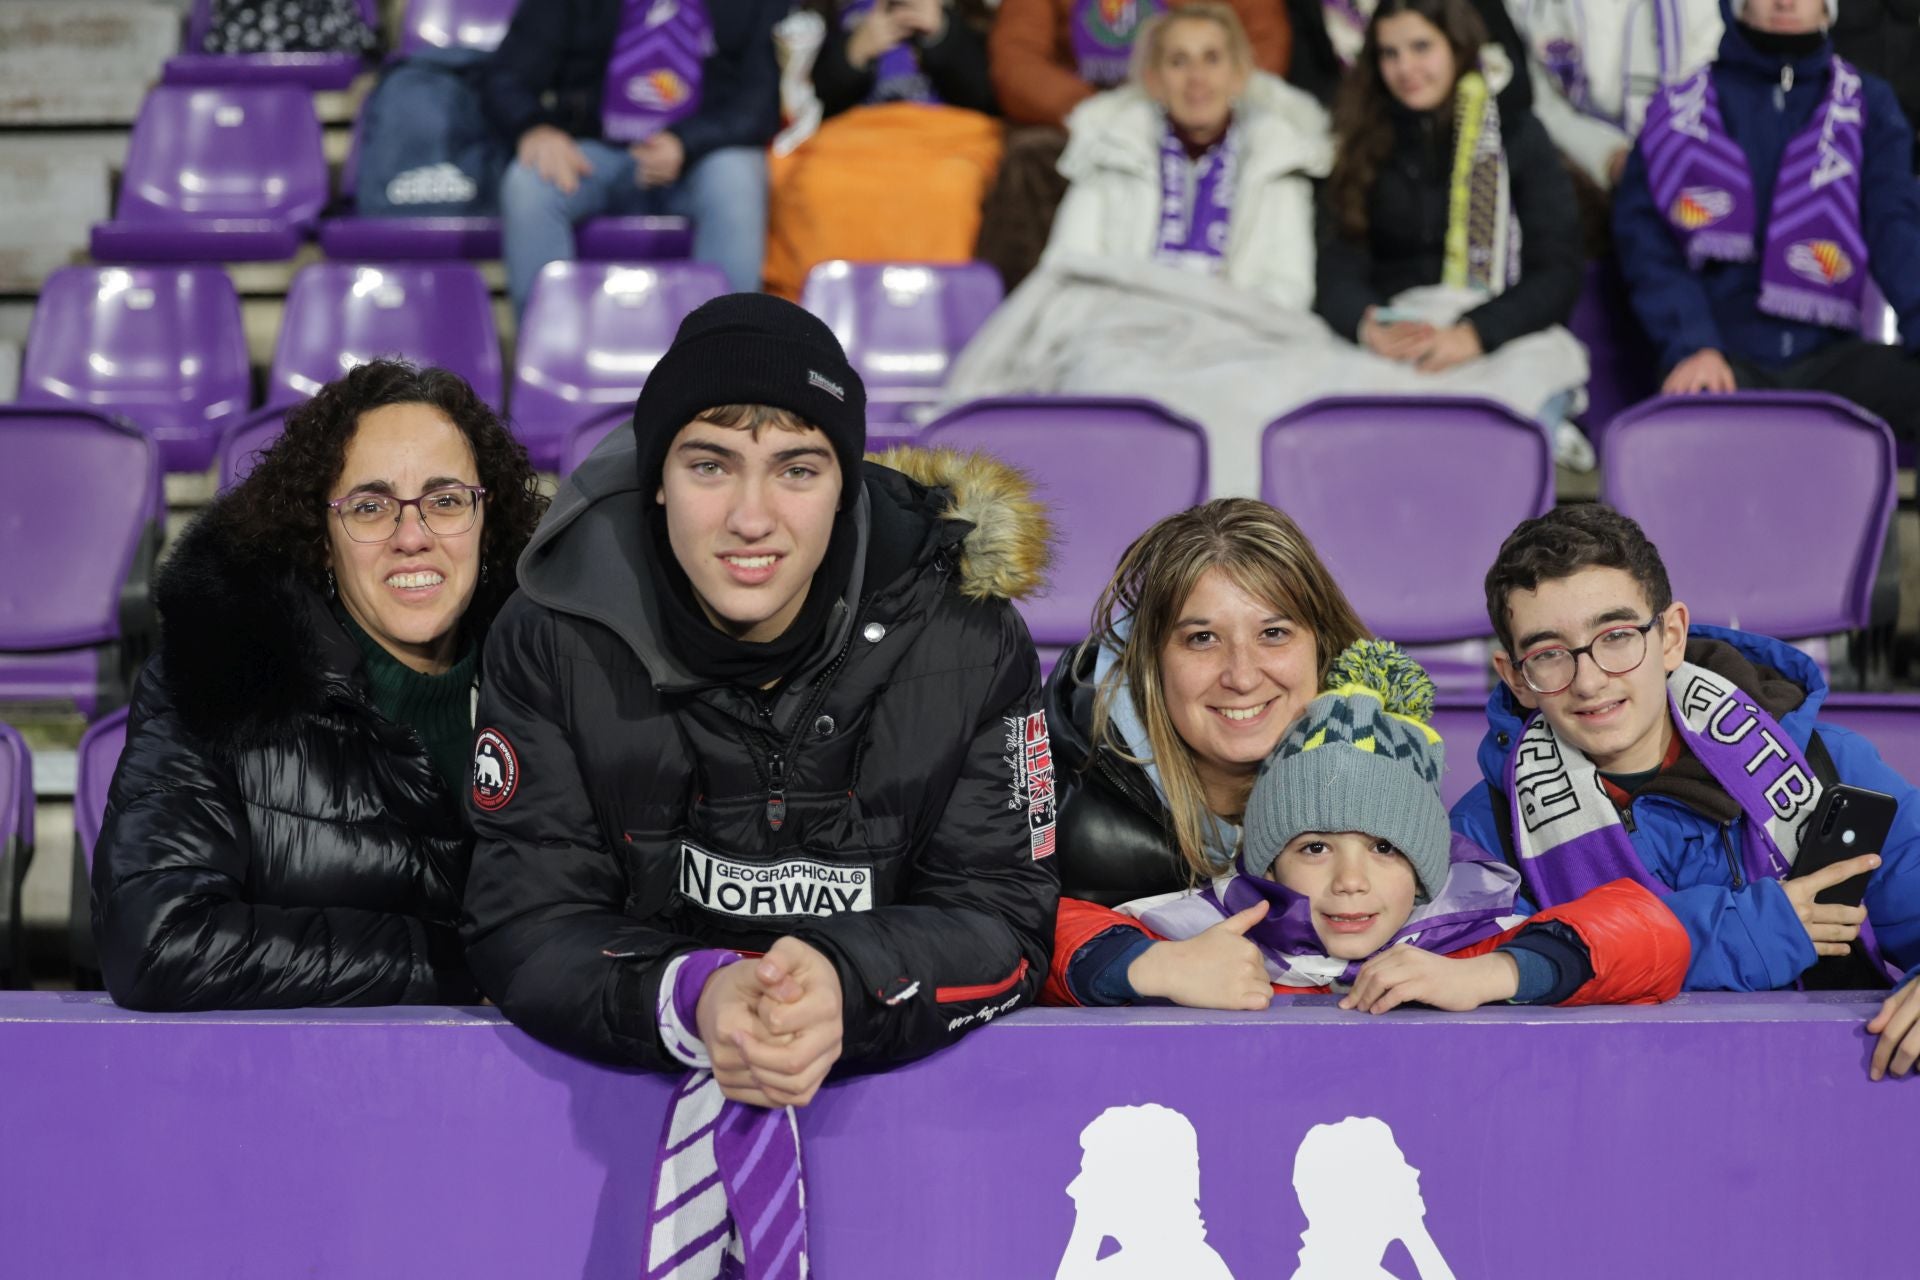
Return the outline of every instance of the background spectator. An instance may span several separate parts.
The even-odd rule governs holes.
[[[735,290],[758,289],[765,241],[766,175],[764,149],[779,126],[779,76],[771,30],[786,10],[782,0],[740,0],[709,6],[700,0],[682,0],[672,17],[657,27],[646,26],[652,7],[637,0],[541,0],[520,5],[484,80],[485,104],[495,126],[515,141],[517,156],[502,183],[503,249],[515,309],[522,307],[536,275],[547,262],[574,257],[573,224],[599,214],[669,213],[690,217],[695,224],[694,258],[720,266]],[[688,48],[706,48],[704,60],[687,55]]]

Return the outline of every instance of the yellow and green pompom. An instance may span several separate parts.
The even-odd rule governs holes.
[[[1433,682],[1423,668],[1392,642],[1364,638],[1349,645],[1334,661],[1327,682],[1328,689],[1338,691],[1361,688],[1374,691],[1387,712],[1426,724],[1432,718],[1435,692]]]

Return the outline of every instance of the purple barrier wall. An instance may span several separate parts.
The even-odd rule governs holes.
[[[802,1114],[815,1275],[833,1280],[1082,1276],[1103,1249],[1102,1277],[1354,1278],[1354,1253],[1408,1280],[1444,1261],[1459,1280],[1681,1276],[1862,1278],[1914,1274],[1907,1224],[1920,1144],[1920,1083],[1866,1081],[1868,1005],[1854,997],[1690,996],[1663,1008],[1351,1016],[1313,999],[1258,1015],[1152,1011],[1032,1011],[992,1024],[950,1052],[891,1074],[836,1083]],[[385,1010],[165,1017],[125,1013],[95,996],[0,992],[0,1275],[80,1277],[633,1277],[665,1081],[581,1064],[538,1045],[485,1010]],[[1296,1272],[1306,1200],[1318,1242],[1351,1251],[1347,1263]],[[1205,1243],[1190,1233],[1195,1150]]]

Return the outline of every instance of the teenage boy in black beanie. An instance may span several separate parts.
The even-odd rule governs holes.
[[[488,641],[471,808],[477,839],[467,897],[469,957],[483,988],[517,1024],[560,1047],[600,1060],[663,1069],[710,1066],[728,1097],[765,1106],[806,1103],[837,1060],[872,1067],[923,1055],[1034,997],[1046,972],[1055,904],[1051,765],[1035,649],[1009,599],[1035,587],[1046,555],[1046,523],[1020,476],[988,458],[896,451],[885,466],[863,462],[865,391],[828,327],[799,308],[765,295],[717,298],[689,315],[639,397],[632,426],[615,432],[567,481],[518,568],[522,590],[503,610]]]

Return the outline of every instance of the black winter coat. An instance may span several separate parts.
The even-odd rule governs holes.
[[[1112,907],[1138,898],[1188,889],[1191,882],[1185,861],[1179,856],[1170,816],[1144,769],[1092,740],[1096,644],[1089,640],[1061,655],[1048,682],[1045,695],[1061,797],[1059,820],[1061,895]]]
[[[917,478],[868,464],[861,517],[864,579],[838,606],[820,650],[770,698],[697,680],[676,659],[653,618],[651,575],[637,558],[651,554],[630,426],[616,431],[568,480],[520,564],[521,588],[489,635],[476,750],[485,758],[471,808],[477,839],[467,897],[469,958],[482,987],[514,1022],[555,1046],[599,1060],[678,1071],[655,1023],[660,981],[671,957],[706,946],[761,951],[788,934],[827,954],[843,979],[843,1062],[867,1067],[921,1056],[1035,997],[1047,971],[1057,893],[1051,768],[1033,642],[1008,599],[1034,587],[1045,553],[1045,531],[1018,476],[991,459],[903,451]]]
[[[1377,176],[1368,207],[1368,240],[1358,242],[1342,232],[1327,200],[1319,201],[1319,248],[1315,310],[1340,334],[1356,341],[1364,312],[1409,288],[1440,284],[1444,268],[1453,144],[1449,109],[1418,114],[1394,107],[1395,145]],[[1483,348],[1489,353],[1512,340],[1567,321],[1578,298],[1585,272],[1581,226],[1570,177],[1542,125],[1529,113],[1511,109],[1503,93],[1500,106],[1503,144],[1507,155],[1513,204],[1521,231],[1520,278],[1501,293],[1460,317],[1475,326]]]
[[[935,96],[944,104],[992,115],[998,112],[990,78],[985,35],[948,4],[945,28],[938,39],[916,50],[918,63]],[[818,6],[828,28],[811,77],[825,115],[831,117],[862,104],[873,91],[876,72],[874,64],[856,69],[846,56],[850,32],[837,14],[838,4]]]
[[[463,967],[456,929],[471,840],[462,809],[412,729],[389,721],[373,706],[360,674],[361,654],[319,595],[278,568],[248,562],[217,502],[188,530],[156,582],[163,627],[159,654],[136,683],[129,726],[92,869],[93,920],[103,974],[117,1004],[159,1011],[410,1003],[471,1003],[477,993]]]
[[[625,0],[522,0],[500,45],[490,58],[481,81],[484,108],[491,124],[512,144],[535,125],[551,125],[579,138],[599,138],[605,80]],[[779,73],[771,29],[791,7],[782,0],[709,0],[708,11],[713,26],[714,52],[704,63],[700,105],[692,115],[671,127],[683,146],[687,166],[724,146],[765,146],[780,126]]]

